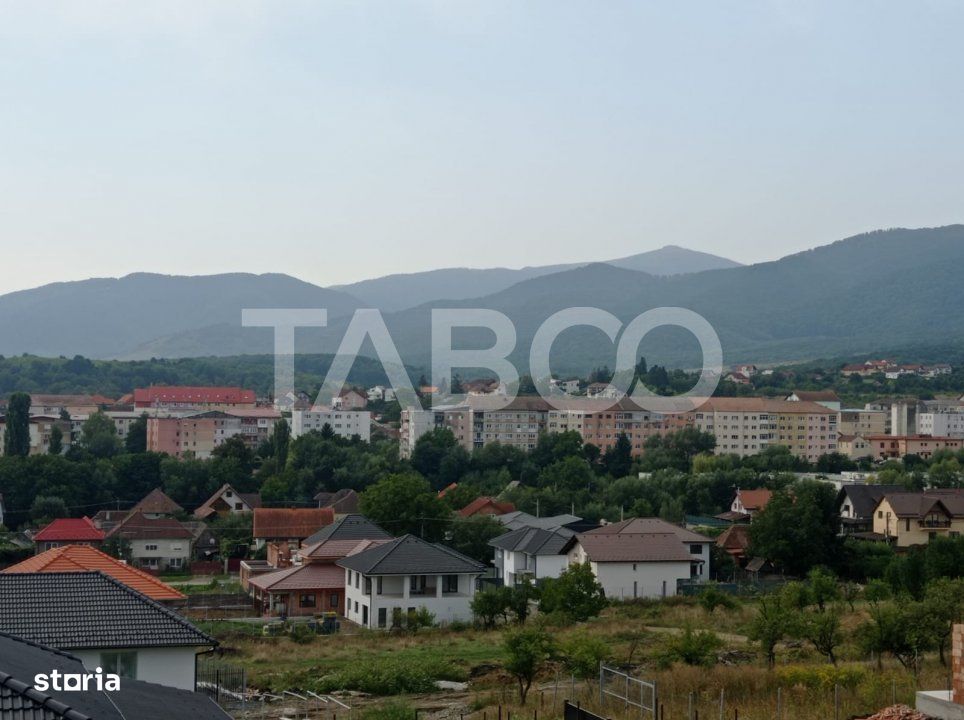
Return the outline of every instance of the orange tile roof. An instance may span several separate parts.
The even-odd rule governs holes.
[[[153,576],[118,560],[92,547],[85,545],[65,545],[47,551],[27,559],[2,571],[6,573],[35,573],[100,571],[129,587],[157,601],[177,600],[184,599],[185,595]]]
[[[334,522],[334,512],[332,508],[256,508],[254,512],[253,525],[253,537],[258,538],[281,539],[305,539],[320,529]]]
[[[744,507],[749,510],[760,510],[764,509],[772,497],[772,492],[767,489],[748,490],[740,489],[737,492]]]
[[[60,518],[54,520],[38,532],[33,538],[35,542],[60,541],[102,541],[105,536],[103,532],[95,526],[88,517],[81,518]]]

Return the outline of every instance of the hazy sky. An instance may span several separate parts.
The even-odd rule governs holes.
[[[519,266],[622,256],[674,243],[752,263],[880,227],[941,225],[964,220],[964,42],[964,5],[953,0],[904,2],[711,1],[701,2],[386,0],[382,2],[141,0],[0,1],[0,293],[52,281],[147,271],[190,274],[281,271],[324,285],[441,266]]]

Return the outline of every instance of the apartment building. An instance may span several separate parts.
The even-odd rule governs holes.
[[[964,438],[964,408],[958,407],[954,408],[946,408],[936,412],[921,412],[918,416],[918,429],[920,434],[956,438]]]
[[[371,416],[370,411],[333,408],[316,408],[309,410],[293,410],[291,434],[293,439],[312,431],[321,431],[327,424],[335,434],[341,437],[350,438],[356,435],[366,442],[370,440]]]
[[[165,408],[182,409],[199,408],[224,410],[238,408],[253,408],[257,405],[254,391],[236,387],[208,386],[157,386],[135,389],[132,397],[135,408]]]
[[[837,431],[843,435],[860,436],[886,434],[889,426],[889,414],[882,410],[856,409],[849,408],[840,410],[840,418]]]
[[[777,400],[762,398],[710,398],[698,409],[687,414],[694,427],[717,437],[716,454],[754,455],[773,445],[787,446],[793,455],[815,462],[821,455],[837,451],[838,412],[813,402]]]
[[[147,447],[149,451],[166,453],[176,457],[208,458],[216,447],[232,437],[239,436],[252,450],[271,434],[275,424],[281,417],[280,413],[270,408],[242,408],[229,413],[215,410],[205,412],[177,413],[149,417],[147,423]]]

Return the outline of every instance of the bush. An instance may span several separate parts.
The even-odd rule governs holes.
[[[714,633],[710,631],[695,631],[688,626],[681,634],[671,637],[662,652],[657,659],[659,664],[665,668],[676,662],[680,662],[690,665],[709,667],[715,664],[717,659],[717,653],[723,644],[720,638]]]
[[[717,608],[734,609],[737,605],[737,601],[730,595],[722,591],[716,586],[711,584],[699,595],[698,600],[702,608],[707,612],[712,614]]]
[[[598,672],[600,663],[609,659],[611,655],[610,644],[598,637],[587,634],[580,634],[571,638],[563,644],[562,651],[567,669],[574,675],[581,679],[593,678]]]
[[[413,720],[416,716],[415,710],[408,704],[402,701],[394,700],[366,709],[362,714],[362,720]]]
[[[852,689],[861,684],[867,675],[866,670],[858,666],[848,665],[842,665],[836,666],[829,664],[825,665],[791,665],[778,668],[776,673],[780,683],[790,686],[802,686],[813,689],[825,689],[832,688],[837,684],[845,688]]]
[[[464,682],[468,675],[463,668],[441,660],[414,661],[410,659],[405,661],[395,660],[383,660],[355,663],[338,672],[318,677],[315,671],[306,671],[302,678],[288,678],[290,686],[305,687],[321,694],[342,690],[355,691],[384,696],[432,692],[436,690],[435,683],[438,679]]]

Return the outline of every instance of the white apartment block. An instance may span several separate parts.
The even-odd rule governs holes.
[[[918,433],[922,435],[929,435],[939,437],[964,438],[964,408],[939,412],[926,412],[918,414]]]
[[[310,410],[292,410],[292,421],[291,434],[293,439],[312,431],[321,431],[325,425],[329,425],[336,435],[347,438],[357,435],[366,442],[370,440],[371,416],[370,411],[318,408]]]

